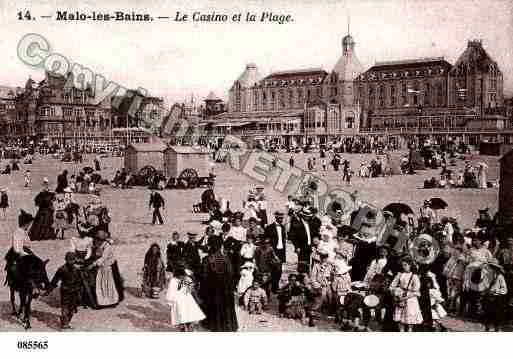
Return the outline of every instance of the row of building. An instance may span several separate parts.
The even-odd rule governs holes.
[[[214,138],[220,142],[228,133],[250,141],[291,146],[310,144],[320,145],[338,141],[346,137],[386,137],[397,142],[405,142],[415,138],[422,140],[428,137],[440,144],[450,140],[476,144],[484,140],[495,142],[513,143],[513,101],[504,99],[503,86],[503,75],[496,61],[491,58],[479,40],[469,41],[466,48],[453,65],[441,57],[376,63],[368,69],[364,69],[355,53],[355,40],[348,34],[342,38],[342,54],[331,71],[315,68],[275,72],[263,77],[255,64],[250,63],[232,85],[226,103],[211,92],[201,105],[192,101],[178,106],[180,114],[176,115],[165,109],[162,98],[145,96],[136,90],[128,90],[123,97],[111,96],[97,103],[90,87],[85,90],[74,88],[72,74],[63,76],[47,73],[42,81],[36,82],[29,78],[24,88],[0,87],[0,142],[28,142],[64,145],[89,144],[103,145],[145,141],[150,135],[173,136],[174,116],[180,117],[196,128],[208,128],[209,142]],[[134,97],[139,99],[134,112]]]
[[[503,88],[503,75],[498,65],[485,50],[480,40],[469,41],[467,46],[454,65],[440,57],[387,62],[379,62],[365,71],[355,53],[355,42],[349,33],[342,40],[342,52],[341,57],[330,72],[317,68],[275,72],[263,77],[254,63],[248,64],[229,90],[227,111],[223,113],[214,113],[204,118],[205,123],[214,129],[211,133],[221,138],[227,134],[237,135],[246,139],[283,145],[325,144],[349,136],[386,136],[402,142],[417,136],[420,140],[428,136],[438,142],[453,140],[476,144],[483,140],[513,143],[513,117],[504,99]]]
[[[135,142],[143,142],[153,135],[159,134],[162,120],[166,115],[163,98],[146,96],[137,90],[128,90],[121,96],[109,96],[100,101],[96,98],[91,88],[81,89],[73,86],[73,73],[68,73],[66,77],[45,71],[45,78],[38,83],[29,77],[24,87],[0,87],[0,140],[4,145],[21,144],[28,144],[68,146],[93,146],[106,147]]]

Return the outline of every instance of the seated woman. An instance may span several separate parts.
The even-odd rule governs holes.
[[[124,294],[123,281],[121,276],[112,244],[108,239],[108,234],[101,230],[97,232],[93,242],[92,255],[86,262],[84,277],[85,295],[86,304],[95,309],[100,309],[115,306],[124,300]]]
[[[32,215],[21,209],[18,219],[18,228],[14,232],[12,237],[11,246],[5,257],[6,263],[5,269],[7,273],[6,282],[10,287],[15,279],[15,267],[19,258],[26,255],[34,255],[30,247],[30,239],[27,232],[34,219]]]

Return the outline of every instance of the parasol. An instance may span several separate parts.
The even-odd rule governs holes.
[[[443,199],[436,197],[429,199],[429,207],[435,210],[447,209],[448,205]]]
[[[389,204],[383,208],[383,211],[387,211],[392,213],[395,218],[399,219],[401,216],[401,214],[406,214],[406,215],[410,214],[414,214],[413,210],[407,205],[403,203],[391,203]]]

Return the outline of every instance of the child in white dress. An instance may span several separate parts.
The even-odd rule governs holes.
[[[417,325],[423,322],[422,314],[418,300],[420,293],[420,281],[418,276],[412,272],[413,261],[409,258],[402,258],[401,263],[403,271],[397,274],[390,286],[390,290],[391,290],[395,300],[393,320],[399,323],[399,327],[402,332],[407,331],[411,332],[413,328],[413,325]]]
[[[171,319],[171,325],[179,327],[181,331],[193,331],[193,324],[202,320],[205,319],[205,316],[193,297],[192,292],[194,289],[194,283],[191,277],[186,274],[185,266],[182,264],[177,264],[174,271],[174,277],[170,280],[167,292],[166,299],[170,307]]]
[[[243,297],[248,288],[252,285],[254,278],[255,264],[252,262],[248,261],[241,266],[240,275],[240,277],[237,288],[237,293],[239,297]]]

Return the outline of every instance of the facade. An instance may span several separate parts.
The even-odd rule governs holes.
[[[146,129],[152,133],[158,135],[161,123],[165,115],[164,106],[164,102],[162,98],[149,96],[145,96],[136,90],[127,90],[126,94],[122,97],[111,97],[111,105],[113,117],[113,122],[117,128],[132,128],[136,129],[141,127]]]
[[[404,138],[412,135],[420,140],[429,137],[440,143],[454,140],[477,145],[483,140],[503,142],[513,141],[513,131],[504,134],[503,130],[513,129],[506,116],[503,93],[503,76],[497,64],[487,53],[479,40],[468,41],[467,47],[453,66],[442,58],[429,58],[377,63],[357,78],[358,96],[362,112],[362,133],[380,133]]]
[[[66,77],[46,72],[43,80],[38,83],[29,78],[22,92],[16,96],[16,121],[15,130],[7,134],[8,138],[21,138],[25,141],[32,141],[39,143],[64,145],[108,142],[111,136],[111,114],[109,101],[105,100],[99,103],[95,102],[91,87],[83,90],[72,87],[73,81],[71,72]]]
[[[215,122],[220,134],[232,133],[243,137],[247,135],[259,140],[270,141],[279,144],[292,145],[310,143],[324,143],[338,136],[354,134],[359,126],[360,109],[355,93],[354,80],[364,70],[354,52],[355,42],[351,36],[347,35],[342,40],[342,55],[330,73],[319,68],[315,68],[275,72],[263,77],[255,64],[249,63],[229,91],[228,112],[207,119]]]
[[[6,86],[0,86],[0,141],[7,143],[11,140],[10,134],[19,134],[23,133],[23,128],[17,123],[16,118],[16,96],[21,90],[21,88],[17,88]]]

